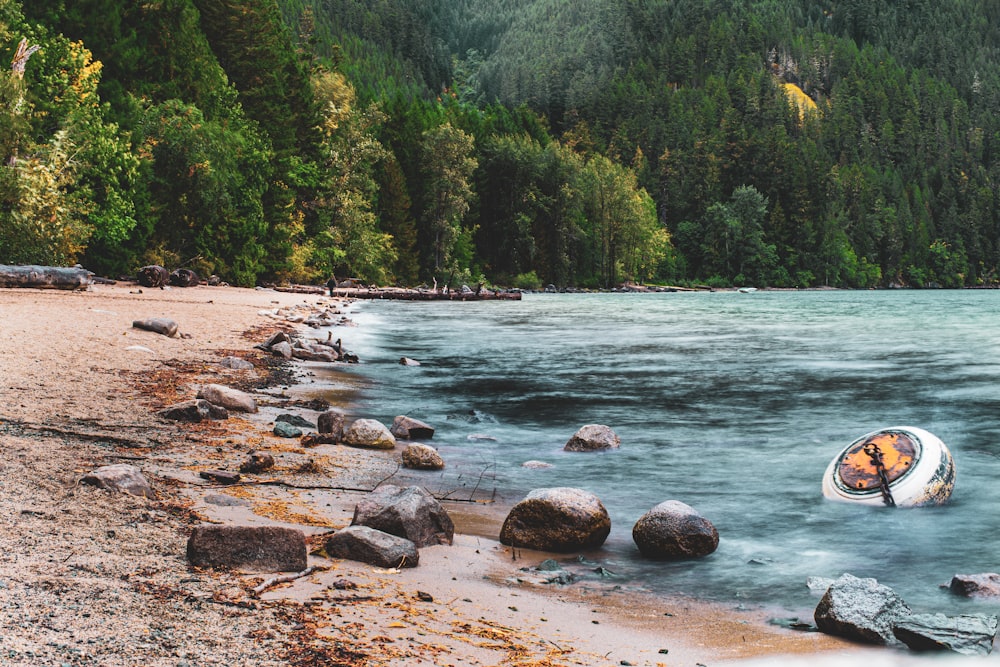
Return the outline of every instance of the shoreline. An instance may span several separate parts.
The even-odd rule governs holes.
[[[2,629],[14,665],[60,660],[74,664],[217,664],[294,664],[294,649],[339,655],[340,664],[608,664],[659,665],[858,650],[853,644],[817,633],[802,633],[767,625],[763,612],[741,612],[715,603],[646,597],[636,606],[637,592],[515,584],[520,567],[538,564],[547,554],[520,552],[519,560],[488,535],[502,519],[498,508],[445,502],[459,526],[455,546],[423,548],[419,567],[396,572],[378,571],[362,564],[310,556],[321,571],[253,598],[248,592],[262,577],[232,572],[191,571],[182,548],[191,527],[206,521],[291,526],[315,536],[347,524],[360,493],[345,488],[368,488],[394,471],[397,454],[326,445],[307,449],[269,434],[268,419],[288,408],[301,388],[283,384],[260,391],[260,414],[194,426],[166,424],[154,416],[157,405],[193,396],[193,386],[206,381],[259,386],[269,360],[252,346],[285,324],[260,313],[278,307],[315,307],[318,296],[234,288],[140,289],[133,285],[99,285],[86,292],[0,289],[0,330],[19,345],[0,352],[0,370],[8,382],[1,390],[0,432],[9,446],[2,519],[13,529],[1,541],[7,555],[0,561],[0,604],[10,607]],[[149,501],[78,485],[80,474],[101,463],[126,461],[140,466],[159,497]],[[205,469],[234,468],[251,449],[267,450],[278,460],[274,473],[233,488],[210,484],[197,475]],[[133,318],[172,316],[190,338],[168,338],[130,328]],[[82,592],[114,591],[125,607],[87,605],[89,615],[81,620],[77,598],[51,593],[63,589]],[[256,379],[219,367],[218,360],[230,354],[254,361]],[[136,630],[109,638],[101,626],[133,619]],[[215,624],[243,630],[214,636],[198,630]],[[348,596],[334,585],[345,578],[358,587]],[[49,609],[48,629],[37,630],[42,609]],[[416,600],[416,590],[431,594],[434,603]],[[145,644],[143,659],[128,651]]]

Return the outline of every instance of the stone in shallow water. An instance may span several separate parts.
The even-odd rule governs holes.
[[[568,553],[602,545],[610,533],[611,521],[606,509],[597,496],[585,490],[562,487],[535,489],[528,496],[513,507],[505,520],[500,533],[500,542],[508,546],[563,553]]]
[[[892,627],[895,637],[914,650],[923,651],[950,651],[965,655],[988,655],[991,651],[998,629],[998,616],[976,615],[963,615],[950,617],[937,613],[935,614],[916,614],[905,618]]]
[[[565,451],[581,452],[590,451],[597,451],[611,449],[616,449],[620,447],[620,439],[611,428],[605,425],[591,424],[582,427],[571,437],[564,447]]]
[[[692,558],[705,556],[715,551],[719,542],[719,535],[713,524],[688,505],[677,500],[669,500],[655,506],[640,518],[633,527],[633,539],[642,554],[648,558],[669,559]]]

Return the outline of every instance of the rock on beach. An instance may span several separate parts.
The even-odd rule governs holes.
[[[406,446],[401,455],[403,466],[407,468],[418,470],[442,470],[445,466],[445,462],[436,449],[428,445],[422,444],[414,443]]]
[[[272,526],[239,526],[210,525],[195,527],[187,543],[187,558],[192,565],[198,567],[225,567],[254,572],[303,571],[307,565],[307,552],[304,532],[296,529]]]
[[[250,413],[258,412],[256,401],[248,394],[239,390],[218,384],[207,384],[198,391],[197,398],[206,400],[215,405],[221,406],[231,411]]]
[[[535,489],[513,507],[503,523],[500,535],[500,542],[508,546],[563,553],[568,553],[601,546],[609,535],[611,527],[610,518],[604,505],[596,495],[584,490],[565,487]]]
[[[330,557],[363,562],[377,567],[386,568],[418,567],[419,561],[419,553],[414,543],[410,540],[365,526],[351,526],[338,531],[325,541],[324,549]]]
[[[818,628],[825,633],[871,644],[891,644],[896,641],[893,632],[893,626],[911,614],[910,608],[892,589],[879,583],[873,578],[859,578],[849,574],[843,574],[829,588],[815,609],[814,619]]]
[[[153,498],[154,494],[148,482],[138,467],[128,464],[116,464],[98,468],[81,478],[82,483],[93,485],[106,490],[126,493],[142,497]]]
[[[377,449],[393,449],[396,444],[396,439],[385,425],[375,419],[362,419],[354,420],[343,436],[343,443],[350,446]]]
[[[385,485],[370,493],[356,505],[351,525],[362,525],[410,540],[418,547],[442,544],[452,545],[454,537],[454,524],[447,512],[433,496],[422,488],[414,486],[402,488],[391,485]]]

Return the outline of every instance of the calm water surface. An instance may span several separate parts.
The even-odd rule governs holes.
[[[366,302],[354,307],[358,328],[335,332],[364,362],[348,371],[365,379],[357,413],[387,421],[404,412],[438,427],[433,442],[450,466],[444,477],[429,476],[427,486],[437,492],[458,488],[496,489],[514,502],[537,487],[574,486],[597,493],[612,516],[612,535],[596,555],[605,566],[656,591],[724,601],[777,604],[792,610],[812,609],[817,601],[804,585],[807,576],[869,575],[894,588],[916,611],[956,613],[995,611],[996,603],[958,599],[938,587],[957,573],[1000,572],[1000,291],[972,291],[687,293],[659,294],[526,295],[522,302],[442,303]],[[941,508],[890,510],[825,501],[819,488],[826,465],[842,448],[866,432],[894,425],[918,426],[937,434],[953,451],[959,475],[951,503]],[[705,559],[677,563],[651,563],[640,558],[631,540],[631,525],[653,505],[670,498],[690,504],[715,524],[721,536],[719,550]],[[596,454],[566,454],[560,449],[579,426],[589,423],[609,424],[622,438],[620,451]],[[537,471],[520,467],[527,460],[547,461],[554,467]],[[420,360],[421,367],[399,366],[402,355]]]

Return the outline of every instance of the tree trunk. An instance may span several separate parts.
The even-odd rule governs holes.
[[[72,290],[86,290],[92,283],[93,274],[85,269],[31,265],[0,265],[0,288],[18,287]]]

